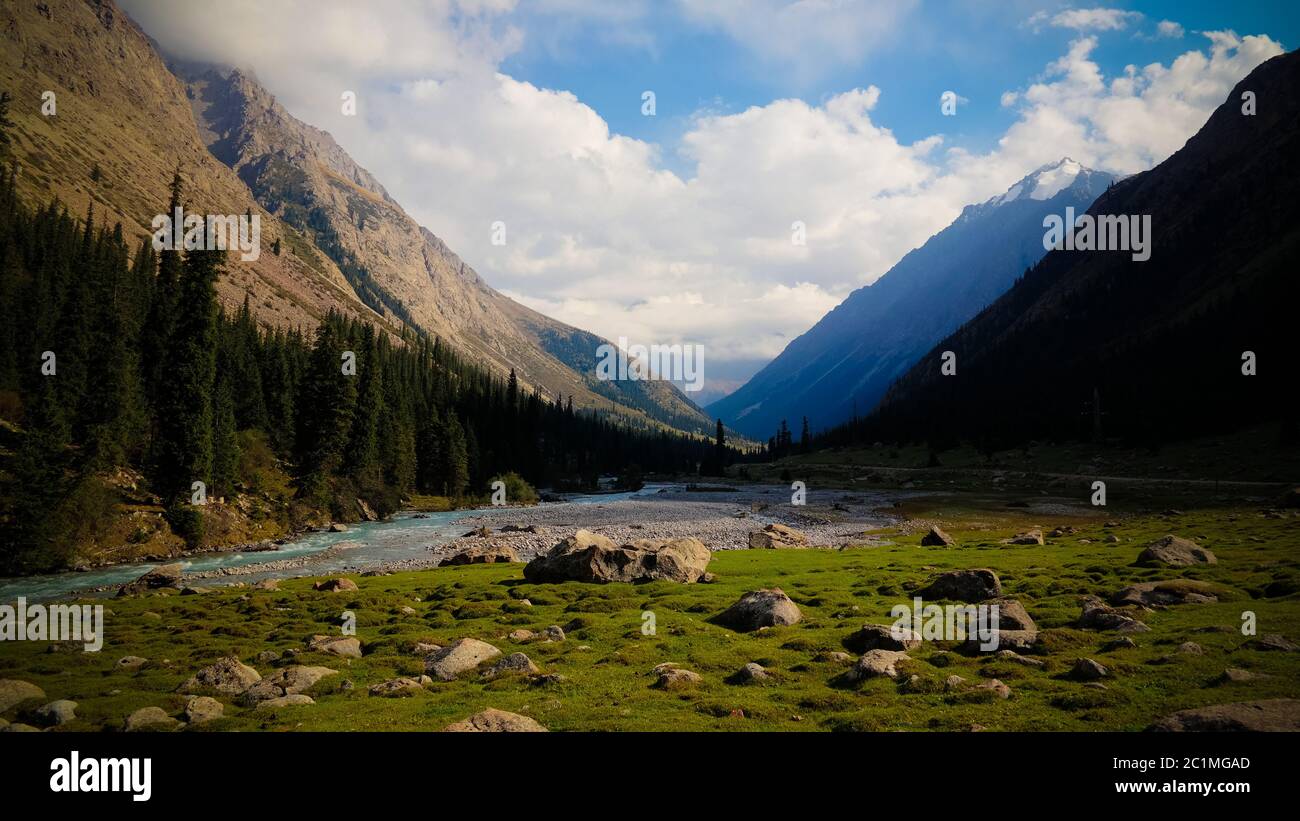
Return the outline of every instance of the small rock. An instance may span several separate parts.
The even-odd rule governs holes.
[[[955,546],[957,541],[937,526],[932,526],[927,534],[922,537],[920,544],[923,546]]]
[[[531,661],[527,655],[521,652],[517,652],[506,656],[498,660],[488,667],[481,675],[486,679],[493,679],[503,675],[512,674],[535,674],[540,673],[539,668]]]
[[[466,719],[447,726],[444,732],[546,732],[547,730],[535,720],[529,717],[513,713],[489,708]]]
[[[346,578],[335,578],[326,580],[313,584],[313,590],[325,592],[338,592],[355,591],[359,589],[355,582]]]
[[[223,717],[224,708],[221,702],[208,696],[197,696],[189,699],[186,704],[184,710],[187,721],[191,724],[199,724],[218,719]]]
[[[180,722],[170,716],[159,707],[152,706],[139,709],[132,713],[126,720],[124,724],[124,731],[129,732],[156,731],[170,731],[175,729],[179,726]]]
[[[406,697],[411,697],[423,691],[423,687],[418,680],[408,677],[399,677],[372,686],[368,691],[370,696],[391,698]]]
[[[1094,660],[1086,658],[1080,658],[1075,663],[1070,672],[1070,678],[1081,681],[1093,681],[1110,675],[1108,669]]]
[[[899,662],[911,660],[905,652],[885,650],[871,650],[864,654],[849,672],[848,677],[850,681],[861,681],[877,677],[886,677],[896,680],[899,675],[896,666]]]
[[[179,687],[177,692],[186,693],[217,693],[231,695],[241,693],[260,680],[262,676],[253,668],[245,665],[233,656],[223,658],[201,670]]]
[[[312,705],[316,703],[311,697],[304,694],[289,694],[260,701],[256,706],[259,709],[266,708],[271,709],[294,706]]]
[[[61,699],[49,703],[33,711],[38,720],[45,726],[57,726],[65,724],[77,718],[75,712],[78,705],[75,701]]]

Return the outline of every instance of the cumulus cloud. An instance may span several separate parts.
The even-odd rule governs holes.
[[[1028,19],[1027,23],[1037,31],[1045,25],[1070,29],[1080,32],[1092,30],[1099,31],[1112,31],[1121,30],[1143,18],[1142,13],[1112,8],[1097,7],[1086,9],[1065,9],[1053,15],[1044,11],[1037,12]]]
[[[1033,83],[1001,95],[1015,119],[993,150],[978,155],[947,145],[940,133],[908,143],[875,116],[888,83],[849,89],[815,103],[782,98],[735,113],[699,112],[677,144],[666,148],[613,132],[601,115],[568,91],[543,88],[500,71],[500,62],[525,36],[508,2],[437,2],[416,10],[394,4],[392,18],[369,13],[370,6],[326,6],[327,14],[296,19],[288,2],[250,10],[235,38],[191,5],[125,0],[129,11],[168,49],[186,46],[200,17],[207,28],[205,58],[250,66],[297,116],[329,131],[421,223],[440,236],[492,284],[528,306],[611,339],[623,336],[643,344],[680,342],[706,345],[707,373],[741,380],[814,323],[853,289],[872,281],[956,217],[964,205],[997,195],[1034,168],[1068,155],[1089,166],[1125,174],[1146,169],[1179,148],[1241,77],[1282,48],[1269,38],[1210,32],[1208,52],[1191,49],[1167,65],[1130,66],[1108,78],[1092,57],[1097,39],[1082,36]],[[362,116],[339,116],[339,89],[356,88]],[[717,3],[715,12],[706,25],[739,25],[735,4]],[[692,164],[689,174],[669,171],[662,152],[675,149]],[[809,14],[830,14],[848,3],[806,2]],[[490,243],[495,220],[507,225],[507,245]],[[417,48],[419,43],[444,43],[441,55]],[[309,20],[313,36],[289,36]],[[795,222],[802,223],[806,243],[796,242]]]
[[[1174,21],[1168,20],[1160,20],[1157,25],[1157,36],[1162,38],[1179,39],[1184,36],[1184,29],[1182,25]]]

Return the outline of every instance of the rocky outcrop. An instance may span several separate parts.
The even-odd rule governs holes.
[[[803,618],[798,606],[779,588],[753,591],[743,594],[739,600],[722,613],[715,617],[715,622],[739,632],[750,632],[764,627],[785,626],[795,624]]]
[[[559,542],[544,556],[534,559],[524,567],[524,577],[532,583],[549,583],[576,581],[599,583],[614,582],[637,582],[661,579],[683,583],[697,582],[705,573],[712,553],[695,538],[680,538],[664,540],[638,540],[619,546],[605,536],[585,530],[578,530],[575,534]]]

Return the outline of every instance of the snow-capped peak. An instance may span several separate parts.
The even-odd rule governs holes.
[[[1085,168],[1077,162],[1067,157],[1054,163],[1042,166],[1014,185],[1003,194],[989,200],[986,204],[995,206],[1020,199],[1047,200],[1059,193],[1073,183],[1076,178]]]

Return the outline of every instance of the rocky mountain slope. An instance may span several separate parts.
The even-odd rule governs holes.
[[[1081,212],[1115,179],[1110,174],[1086,169],[1068,158],[1039,169],[997,197],[965,209],[955,222],[909,253],[875,283],[858,289],[737,391],[709,406],[709,411],[742,432],[762,439],[774,432],[783,418],[797,430],[801,416],[808,416],[813,429],[829,427],[871,411],[892,382],[933,345],[1003,293],[1030,266],[1044,255],[1042,218],[1070,206]]]
[[[405,324],[439,336],[470,358],[502,376],[515,369],[523,386],[638,424],[710,433],[711,420],[670,383],[599,382],[594,376],[595,350],[605,340],[542,315],[497,293],[437,237],[410,218],[372,175],[355,163],[327,133],[295,119],[247,72],[168,65],[149,37],[110,0],[5,3],[0,9],[0,89],[12,94],[11,115],[17,126],[13,155],[23,170],[19,193],[31,202],[44,202],[56,197],[81,214],[93,202],[98,219],[121,222],[128,238],[149,236],[152,217],[165,210],[172,173],[179,167],[185,186],[187,211],[241,215],[250,209],[262,219],[262,254],[247,264],[232,257],[219,284],[220,299],[229,309],[241,305],[247,295],[259,321],[268,326],[313,328],[330,308],[371,320],[397,334]],[[58,114],[42,115],[42,92],[54,91]]]
[[[505,297],[491,287],[432,232],[415,222],[368,171],[356,163],[327,133],[293,117],[250,73],[236,69],[192,65],[172,60],[169,67],[184,80],[199,129],[212,154],[235,171],[265,208],[309,237],[338,265],[362,300],[374,310],[443,338],[503,376],[513,368],[525,386],[539,387],[548,397],[573,395],[576,406],[642,415],[685,430],[707,431],[709,420],[674,388],[665,384],[600,383],[594,379],[595,349],[605,340],[551,319]]]
[[[1294,362],[1295,260],[1300,253],[1300,228],[1293,217],[1300,184],[1300,51],[1265,61],[1245,78],[1182,149],[1154,168],[1116,184],[1093,204],[1088,214],[1149,216],[1152,235],[1150,259],[1137,262],[1125,251],[1052,251],[1007,293],[931,351],[890,390],[872,424],[874,436],[977,438],[993,447],[1008,442],[1091,435],[1122,436],[1152,447],[1179,437],[1214,434],[1251,424],[1281,422],[1283,442],[1297,440],[1297,409],[1291,395],[1298,374]],[[939,353],[945,349],[958,354],[957,374],[947,378],[939,373]],[[1260,101],[1256,115],[1243,113],[1242,95],[1249,90]]]

